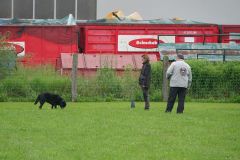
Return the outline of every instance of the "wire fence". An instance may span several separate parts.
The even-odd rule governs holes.
[[[68,102],[72,100],[72,82],[71,70],[68,74],[62,75],[51,66],[27,67],[19,66],[5,77],[0,78],[0,101],[33,101],[36,99],[37,95],[43,92],[49,92],[58,94],[65,98]],[[240,62],[212,62],[199,60],[197,61],[187,61],[192,68],[193,80],[191,88],[188,92],[186,100],[189,101],[200,101],[233,102],[240,103]],[[116,71],[110,68],[103,68],[96,71],[89,70],[89,76],[87,69],[83,77],[82,74],[78,74],[76,82],[76,101],[128,101],[133,100],[142,102],[143,98],[141,89],[138,85],[138,81],[139,71],[134,71],[130,68],[123,71]],[[152,64],[152,74],[150,92],[150,101],[163,101],[163,95],[162,91],[163,85],[163,62],[157,62]]]

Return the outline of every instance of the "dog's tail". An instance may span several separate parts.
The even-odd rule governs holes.
[[[36,105],[40,100],[40,95],[38,95],[38,96],[34,103]]]

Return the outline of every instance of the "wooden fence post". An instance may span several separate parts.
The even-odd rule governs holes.
[[[72,76],[71,74],[72,82],[72,91],[71,89],[72,93],[72,102],[76,102],[77,100],[77,79],[78,63],[78,54],[73,54],[72,65]]]
[[[168,56],[165,55],[163,58],[163,76],[162,89],[162,93],[163,101],[167,101],[168,99],[168,93],[169,95],[168,90],[168,79],[166,78],[166,74],[168,67],[169,60]]]

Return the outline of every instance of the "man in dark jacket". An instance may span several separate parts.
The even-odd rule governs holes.
[[[139,84],[142,89],[143,93],[143,95],[145,103],[145,110],[149,110],[150,107],[149,102],[149,92],[151,77],[151,66],[149,62],[149,58],[148,55],[144,54],[146,55],[142,55],[143,66],[142,67],[141,73],[139,79]]]

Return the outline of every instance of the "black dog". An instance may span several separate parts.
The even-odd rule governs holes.
[[[34,104],[36,105],[39,101],[40,103],[39,109],[41,109],[44,103],[47,102],[53,106],[50,108],[54,109],[52,108],[57,108],[57,105],[59,105],[62,109],[66,107],[66,103],[63,98],[56,94],[47,93],[43,93],[39,95],[38,96]]]

